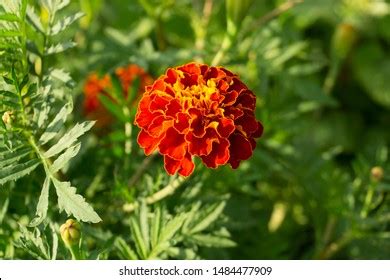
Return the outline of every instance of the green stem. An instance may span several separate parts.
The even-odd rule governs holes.
[[[353,238],[350,234],[346,233],[346,234],[336,241],[331,243],[327,246],[313,258],[316,259],[323,259],[321,260],[329,259],[332,257],[343,248],[350,242],[354,239]]]
[[[72,260],[82,260],[84,259],[81,252],[79,245],[77,244],[78,245],[67,246],[67,247],[71,253],[72,257]]]
[[[361,212],[361,216],[362,218],[366,218],[369,212],[372,201],[374,196],[376,185],[377,184],[371,183],[368,187],[368,188],[363,206]]]
[[[177,177],[177,178],[171,181],[167,186],[155,193],[145,199],[147,205],[150,205],[155,203],[174,193],[185,181],[186,179],[182,177]],[[127,212],[131,212],[138,208],[139,207],[139,203],[137,202],[133,202],[135,203],[128,203],[123,205],[123,211]]]
[[[323,88],[324,92],[328,95],[330,95],[334,87],[340,68],[340,60],[338,59],[334,59],[333,62],[330,67],[327,75],[324,82]]]

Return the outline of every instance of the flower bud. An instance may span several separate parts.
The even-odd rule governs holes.
[[[61,224],[60,231],[61,237],[65,244],[70,247],[79,243],[81,235],[81,224],[76,221],[72,219],[68,219],[62,226]]]
[[[2,117],[2,120],[5,125],[10,125],[12,124],[13,116],[13,112],[11,111],[8,111],[4,112],[4,113]]]
[[[372,180],[378,182],[382,180],[384,176],[384,172],[383,168],[379,166],[376,166],[371,169],[371,176]]]
[[[336,58],[340,59],[344,59],[348,54],[357,40],[357,31],[355,27],[350,24],[346,23],[340,23],[336,28],[333,35],[332,42],[332,51]]]

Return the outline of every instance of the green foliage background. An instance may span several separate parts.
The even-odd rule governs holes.
[[[62,0],[22,1],[0,0],[0,111],[2,118],[0,131],[0,259],[68,259],[75,255],[60,239],[59,228],[69,216],[84,221],[76,258],[94,259],[390,259],[390,214],[389,210],[390,170],[388,151],[390,140],[390,31],[390,2],[383,0],[291,0],[287,1],[157,0],[121,1],[90,0],[74,1]],[[119,98],[116,103],[102,100],[116,119],[108,131],[102,132],[92,127],[93,122],[85,119],[82,111],[83,85],[89,73],[113,73],[115,68],[132,63],[140,65],[156,78],[169,67],[180,65],[194,60],[218,64],[238,74],[257,96],[257,116],[266,129],[252,157],[235,170],[227,166],[212,171],[198,163],[193,175],[187,180],[166,176],[160,156],[146,158],[136,143],[137,128],[133,126],[131,136],[125,128],[132,122],[136,108],[122,111],[127,105]],[[150,195],[164,189],[173,193],[159,201],[150,201]],[[131,143],[131,152],[124,147]]]

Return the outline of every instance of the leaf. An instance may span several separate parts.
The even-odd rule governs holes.
[[[5,166],[10,165],[14,163],[16,163],[22,158],[31,153],[31,149],[27,147],[21,147],[23,148],[8,153],[3,156],[0,156],[0,168],[4,168]]]
[[[0,30],[0,37],[13,37],[22,36],[22,33],[20,31],[14,30]]]
[[[156,246],[158,242],[158,237],[159,237],[162,220],[162,212],[161,207],[162,206],[158,205],[155,210],[154,213],[153,220],[151,224],[151,246],[152,248]]]
[[[87,131],[91,129],[95,122],[93,121],[88,121],[81,124],[78,123],[69,131],[53,146],[47,151],[44,155],[49,158],[61,152],[69,147],[74,143],[78,140],[77,139]]]
[[[118,237],[115,242],[115,246],[122,258],[122,259],[129,260],[138,260],[138,258],[136,254],[128,244],[120,237]]]
[[[377,103],[390,109],[390,81],[388,78],[390,74],[390,57],[384,50],[380,48],[379,44],[370,44],[372,43],[363,45],[357,52],[354,67],[355,73],[360,82],[366,90],[370,97]]]
[[[141,257],[143,259],[147,259],[148,255],[147,245],[146,245],[145,241],[141,232],[140,226],[139,224],[134,217],[131,217],[130,220],[130,227],[132,234],[136,247],[138,253]]]
[[[110,112],[119,120],[125,123],[129,121],[128,117],[125,116],[121,107],[121,106],[116,103],[111,99],[108,97],[104,95],[100,94],[98,97],[100,102],[103,104],[106,109]]]
[[[189,239],[193,241],[200,246],[211,247],[235,247],[236,243],[228,238],[219,236],[200,234],[195,234],[197,235],[193,235],[189,236]]]
[[[32,171],[40,164],[40,160],[36,159],[33,159],[25,163],[18,164],[8,167],[0,169],[0,185],[12,180],[16,181],[18,179],[24,176],[29,174]]]
[[[31,227],[35,227],[42,223],[42,221],[46,218],[48,209],[50,182],[51,184],[50,178],[51,177],[47,176],[44,182],[37,206],[36,213],[36,217],[30,222],[29,226]]]
[[[51,29],[50,33],[51,35],[55,35],[63,31],[74,22],[85,15],[84,14],[83,12],[79,12],[75,14],[74,14],[63,19],[57,22]]]
[[[41,136],[39,140],[39,144],[42,145],[46,144],[49,141],[55,137],[63,126],[65,122],[67,117],[72,111],[72,107],[73,107],[71,103],[66,103],[60,111],[48,126],[45,131]]]
[[[43,34],[45,34],[45,31],[40,20],[39,16],[37,15],[32,7],[28,6],[27,9],[27,18],[32,25],[35,29],[37,31]]]
[[[151,251],[150,250],[150,239],[149,232],[148,213],[148,209],[147,205],[145,201],[143,201],[141,202],[140,211],[140,227],[142,235],[146,248],[147,252]]]
[[[0,14],[0,20],[6,21],[15,22],[15,21],[18,22],[20,21],[19,17],[14,14],[10,13],[3,13],[5,14]]]
[[[53,173],[55,173],[64,167],[69,161],[69,160],[77,155],[80,149],[81,145],[81,143],[77,143],[79,144],[74,145],[69,148],[54,161],[52,166],[50,167],[50,171]]]
[[[52,178],[56,191],[58,198],[58,204],[61,211],[65,210],[68,215],[73,215],[77,219],[82,221],[87,222],[97,223],[101,221],[101,219],[98,215],[93,209],[85,200],[82,196],[76,193],[76,188],[71,186],[69,182],[61,182],[56,179]]]
[[[45,54],[48,55],[64,52],[66,50],[70,48],[72,48],[77,45],[76,44],[75,42],[62,42],[64,43],[59,43],[55,45],[50,46],[46,51]]]
[[[65,85],[71,88],[75,87],[75,83],[69,73],[65,71],[62,69],[50,69],[50,75],[56,79],[63,82]]]
[[[222,202],[214,206],[209,207],[205,212],[206,212],[202,219],[192,228],[190,232],[191,234],[203,231],[205,229],[217,219],[221,214],[226,204],[226,201],[222,201]]]
[[[171,239],[177,234],[179,230],[182,226],[184,222],[187,217],[187,213],[181,213],[168,222],[162,229],[158,240],[158,244],[154,247],[150,255],[149,254],[149,259],[157,258],[159,254],[164,251],[168,249],[171,245]]]

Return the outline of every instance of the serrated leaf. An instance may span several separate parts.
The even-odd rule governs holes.
[[[81,145],[81,143],[77,143],[79,144],[74,145],[69,148],[54,161],[52,166],[50,167],[50,171],[53,173],[55,173],[61,169],[68,163],[70,159],[77,155],[80,149]]]
[[[158,240],[158,244],[154,247],[149,257],[151,259],[158,257],[158,255],[162,252],[166,250],[171,246],[170,242],[173,237],[177,234],[179,230],[182,226],[184,222],[187,217],[187,213],[183,213],[176,216],[171,220],[161,229],[161,233]]]
[[[56,179],[53,179],[53,183],[55,187],[58,198],[58,204],[61,211],[65,210],[68,215],[73,215],[77,219],[82,221],[87,222],[97,223],[101,221],[101,219],[97,213],[93,209],[85,200],[82,196],[76,193],[76,188],[71,186],[69,182],[61,182]]]
[[[37,15],[32,7],[28,6],[27,9],[27,18],[36,30],[37,31],[43,34],[45,34],[45,31],[40,20],[39,16]]]
[[[57,22],[51,29],[51,35],[55,35],[63,31],[74,22],[83,16],[84,16],[84,14],[83,12],[79,12],[75,14],[74,14],[63,19]]]
[[[130,227],[131,231],[136,247],[136,249],[138,253],[141,257],[142,259],[146,259],[148,256],[148,252],[146,244],[142,234],[141,229],[139,224],[136,220],[135,217],[131,217],[130,220]]]
[[[41,136],[39,140],[39,144],[42,145],[46,144],[49,141],[55,137],[63,126],[65,122],[67,117],[72,111],[72,107],[73,107],[71,103],[66,103],[52,121],[48,126],[45,131]]]
[[[14,85],[14,81],[11,79],[7,77],[3,76],[3,78],[6,84],[10,85]]]
[[[36,217],[30,222],[29,226],[31,227],[35,227],[42,223],[42,221],[46,218],[47,214],[49,199],[49,194],[50,184],[51,182],[50,177],[47,176],[44,182],[42,189],[37,206],[36,213]]]
[[[195,234],[197,235],[192,235],[188,238],[200,246],[211,247],[235,247],[236,243],[228,238],[224,237],[202,234]]]
[[[0,185],[1,185],[9,181],[14,180],[14,181],[26,175],[27,175],[37,167],[40,163],[41,162],[37,159],[33,159],[25,163],[23,163],[17,164],[12,166],[0,169]]]
[[[56,11],[58,11],[62,9],[70,4],[70,0],[63,0],[58,2],[57,2],[55,7],[54,7]]]
[[[31,153],[31,149],[27,147],[23,147],[25,148],[22,148],[13,152],[9,152],[9,153],[3,156],[0,156],[0,168],[4,168],[5,166],[10,165],[14,163],[16,163],[22,158],[26,156],[30,153]]]
[[[54,78],[65,83],[68,87],[73,88],[75,85],[75,83],[69,73],[65,71],[62,69],[52,69],[48,71],[50,71],[50,75]]]
[[[106,109],[110,112],[119,120],[123,122],[128,122],[129,120],[129,118],[125,116],[121,107],[121,106],[116,103],[111,99],[108,97],[104,95],[100,94],[98,97],[100,102],[101,102]]]
[[[63,52],[70,48],[72,48],[76,46],[76,43],[74,42],[65,42],[61,43],[58,44],[54,45],[53,45],[48,48],[45,53],[47,55],[55,54]]]
[[[151,251],[150,250],[150,239],[149,230],[148,213],[149,213],[147,205],[145,201],[142,201],[140,208],[140,227],[142,235],[146,248],[147,252]]]
[[[138,260],[138,258],[136,254],[128,244],[120,237],[118,237],[115,242],[115,246],[122,257],[122,258],[126,260]]]
[[[204,212],[206,212],[200,220],[190,231],[191,234],[203,231],[205,229],[213,223],[221,214],[226,204],[226,201],[222,201],[222,202],[216,205],[209,208]]]
[[[156,246],[158,242],[158,237],[159,237],[162,220],[162,212],[161,207],[159,204],[154,211],[153,221],[151,224],[151,246],[152,248]]]
[[[10,13],[2,13],[4,14],[0,14],[0,20],[14,22],[16,22],[14,21],[18,22],[20,21],[19,17],[14,14]]]
[[[16,30],[0,30],[0,37],[15,37],[22,36],[22,33],[20,31]]]
[[[88,121],[80,124],[78,123],[69,131],[53,146],[43,155],[48,158],[53,156],[61,152],[69,147],[77,141],[79,137],[89,130],[91,129],[95,122],[93,121]]]

